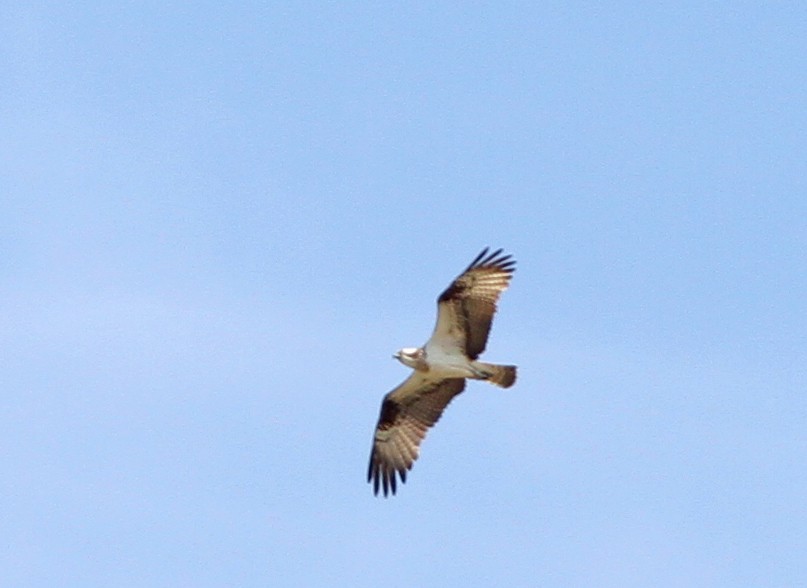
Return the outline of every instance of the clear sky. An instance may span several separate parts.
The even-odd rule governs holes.
[[[0,380],[0,585],[25,587],[496,586],[807,586],[807,5],[801,2],[566,3],[158,2],[6,3],[0,23]],[[485,358],[520,365],[520,380],[508,391],[472,382],[428,437],[407,484],[391,499],[375,498],[364,478],[381,397],[408,375],[390,356],[398,347],[422,345],[432,330],[437,293],[485,246],[503,247],[519,261],[512,287],[503,298]]]

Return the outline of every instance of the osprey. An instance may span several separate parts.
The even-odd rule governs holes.
[[[476,360],[485,348],[499,297],[508,287],[514,271],[515,261],[499,249],[489,254],[486,247],[439,297],[437,323],[431,336],[422,348],[402,348],[393,357],[414,370],[407,379],[384,397],[374,436],[367,477],[377,495],[381,485],[385,497],[396,492],[397,475],[403,484],[419,453],[419,447],[429,428],[435,424],[453,398],[463,392],[467,379],[484,380],[503,388],[511,387],[516,379],[516,366],[486,363]]]

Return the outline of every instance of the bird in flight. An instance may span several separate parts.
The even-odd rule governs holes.
[[[419,447],[429,428],[435,424],[453,398],[463,392],[467,379],[484,380],[503,388],[511,387],[516,379],[516,366],[487,363],[477,360],[485,348],[500,295],[507,289],[516,267],[511,255],[503,255],[501,249],[491,252],[486,247],[438,298],[438,312],[436,325],[430,339],[421,348],[402,348],[393,357],[414,370],[407,379],[384,397],[374,435],[367,476],[377,496],[381,487],[385,496],[396,493],[397,477],[403,484],[419,453]]]

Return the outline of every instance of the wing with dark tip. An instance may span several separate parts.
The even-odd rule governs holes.
[[[499,298],[508,287],[516,266],[511,255],[502,255],[502,248],[489,253],[486,247],[438,298],[438,314],[437,323],[430,342],[441,346],[459,346],[470,359],[476,359],[485,349]]]
[[[437,422],[446,407],[454,397],[462,392],[465,386],[465,379],[430,380],[420,372],[415,371],[399,386],[384,397],[375,433],[368,469],[368,482],[372,482],[374,493],[378,494],[381,487],[385,496],[396,493],[397,477],[405,483],[407,473],[412,467],[419,454],[419,447],[429,428]]]

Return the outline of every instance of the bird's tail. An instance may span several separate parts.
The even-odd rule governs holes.
[[[510,365],[499,365],[480,362],[476,362],[475,367],[485,374],[485,380],[502,388],[508,388],[515,383],[517,375],[517,367]]]

